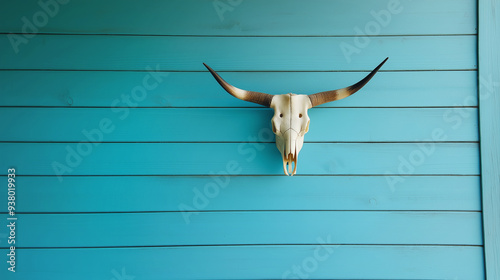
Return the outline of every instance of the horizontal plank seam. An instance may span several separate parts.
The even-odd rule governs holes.
[[[308,244],[302,243],[300,244],[208,244],[186,245],[157,245],[135,246],[97,246],[81,247],[77,246],[73,247],[16,247],[16,250],[35,250],[44,249],[48,250],[59,249],[119,249],[123,248],[125,249],[156,248],[168,248],[191,247],[259,247],[278,246],[282,247],[297,246],[318,246],[318,244],[312,243]],[[473,247],[482,248],[484,245],[468,244],[361,244],[339,243],[333,243],[331,244],[320,244],[323,246],[354,246],[363,247],[367,246],[374,247]],[[0,247],[0,249],[8,249],[8,247]]]
[[[93,174],[65,175],[43,174],[17,174],[16,172],[16,177],[20,177],[24,176],[29,177],[212,177],[217,175],[203,174]],[[471,177],[479,177],[479,174],[400,174],[394,173],[396,174],[297,174],[293,176],[300,177],[371,177],[385,177],[390,176],[413,177],[439,176],[454,177]],[[226,177],[274,177],[283,176],[283,174],[264,174],[254,175],[250,174],[242,175],[235,175],[227,174]],[[7,176],[7,173],[1,173],[0,176]]]
[[[368,70],[217,70],[218,73],[265,73],[335,73],[355,73],[362,72],[364,73],[372,71],[367,69]],[[150,72],[150,70],[134,69],[50,69],[38,68],[22,69],[0,68],[0,71],[36,71],[73,72],[77,71],[86,72]],[[395,73],[400,72],[457,72],[462,71],[464,72],[477,71],[477,68],[472,68],[468,69],[419,69],[397,70],[381,70],[377,72],[391,72]],[[163,69],[154,72],[188,73],[199,73],[208,72],[205,70],[185,70]]]
[[[189,211],[190,210],[182,211],[173,210],[165,211],[110,211],[102,212],[104,211],[88,212],[23,212],[17,211],[15,215],[78,215],[82,214],[87,215],[87,214],[91,215],[96,214],[100,215],[109,214],[147,214],[170,213],[182,213],[186,212],[193,213],[239,213],[268,212],[371,212],[394,213],[404,213],[408,214],[415,213],[431,213],[435,214],[446,213],[481,213],[481,210],[410,210],[344,210],[340,210],[304,209],[301,210],[295,209],[288,210],[280,209],[274,210],[213,210],[195,211],[197,210]],[[9,212],[0,212],[0,214],[5,215],[9,214]]]
[[[167,106],[169,107],[161,106],[145,106],[139,107],[117,106],[113,107],[107,106],[57,106],[50,105],[48,106],[40,105],[33,106],[19,105],[11,106],[5,105],[0,105],[0,108],[27,109],[34,109],[38,108],[43,109],[100,109],[127,108],[131,110],[142,109],[177,109],[181,110],[188,109],[228,109],[226,110],[235,109],[250,109],[254,110],[257,109],[266,110],[270,109],[265,107],[259,106],[234,107],[226,106]],[[461,109],[465,108],[476,109],[478,108],[477,104],[476,106],[369,106],[371,107],[363,106],[349,106],[341,107],[337,106],[335,107],[329,106],[315,107],[314,110],[323,109]]]
[[[478,144],[480,141],[304,141],[304,143],[319,144],[417,144],[421,143],[444,144]],[[259,141],[99,141],[100,144],[230,144],[251,143],[270,144],[274,144],[274,141],[263,142]],[[83,141],[76,140],[70,141],[28,141],[6,140],[0,140],[0,144],[76,144],[82,142],[88,142],[87,140]]]
[[[321,35],[317,34],[313,35],[279,35],[275,34],[267,35],[228,35],[206,34],[149,34],[127,33],[78,33],[56,32],[40,32],[36,35],[51,36],[105,36],[128,37],[168,37],[211,38],[341,38],[374,37],[447,37],[470,36],[477,36],[479,33],[456,33],[434,34],[384,34],[370,35],[366,34],[358,35],[360,34],[352,35]],[[22,32],[8,32],[2,31],[0,35],[26,35]]]

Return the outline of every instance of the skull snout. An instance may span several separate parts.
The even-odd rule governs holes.
[[[289,128],[284,134],[284,138],[286,139],[285,144],[285,153],[283,154],[290,155],[295,155],[296,149],[295,145],[295,141],[298,135],[292,128]]]
[[[282,148],[278,147],[282,154],[283,164],[284,173],[287,175],[292,176],[296,173],[298,153],[299,153],[303,143],[303,136],[300,136],[300,134],[292,128],[290,128],[283,133],[282,134],[282,141],[276,141],[281,142]],[[293,164],[293,169],[291,168]]]

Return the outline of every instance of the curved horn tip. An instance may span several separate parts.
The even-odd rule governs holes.
[[[205,63],[202,64],[209,70],[212,70],[211,67],[210,67]]]
[[[223,79],[210,67],[204,63],[202,64],[208,69],[211,74],[222,87],[226,91],[233,96],[241,100],[251,102],[265,106],[270,107],[271,102],[274,95],[264,93],[244,90],[236,87],[228,83]]]
[[[389,58],[390,57],[386,57],[380,65],[383,65]]]
[[[345,88],[340,89],[336,90],[326,91],[313,94],[310,94],[309,97],[311,101],[312,107],[315,107],[322,104],[342,99],[347,97],[353,94],[362,88],[378,71],[389,58],[390,57],[386,57],[383,62],[382,62],[365,77],[357,83]]]

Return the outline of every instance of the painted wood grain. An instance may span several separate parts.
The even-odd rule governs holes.
[[[97,247],[142,246],[230,245],[287,244],[314,244],[318,236],[331,236],[331,244],[395,244],[482,245],[481,214],[476,212],[365,212],[361,211],[349,212],[310,211],[304,212],[291,211],[261,212],[242,212],[190,213],[185,211],[169,213],[74,214],[19,214],[18,233],[15,238],[22,241],[18,247]],[[8,234],[8,227],[2,227],[0,234]],[[4,214],[4,220],[9,216]]]
[[[143,80],[149,73],[138,72],[88,71],[0,71],[0,79],[10,83],[0,83],[0,106],[52,106],[75,107],[79,106],[120,107],[129,107],[126,103],[114,101],[122,99],[122,95],[132,95],[133,88],[143,85]],[[417,71],[415,72],[380,72],[359,92],[345,99],[321,105],[321,107],[396,107],[477,106],[477,71]],[[145,98],[140,97],[135,103],[137,107],[259,107],[255,104],[235,99],[223,91],[208,72],[168,72],[154,88],[150,87]],[[290,92],[300,94],[310,94],[327,90],[342,88],[355,83],[367,74],[365,73],[351,72],[226,72],[221,74],[227,81],[241,88],[273,94],[282,94]]]
[[[291,272],[295,265],[310,279],[448,279],[478,280],[484,279],[482,247],[430,246],[330,246],[319,243],[329,237],[318,236],[317,245],[303,246],[252,246],[165,248],[126,248],[104,249],[21,249],[17,251],[18,257],[24,261],[15,274],[4,269],[0,271],[0,277],[16,280],[47,278],[53,279],[98,280],[108,280],[114,277],[126,275],[148,279],[276,279],[299,277]],[[0,252],[3,254],[7,252],[3,248]],[[307,271],[303,269],[303,265],[307,266]]]
[[[3,108],[0,112],[0,119],[6,120],[0,124],[0,141],[35,141],[110,142],[114,141],[137,142],[275,142],[271,126],[271,121],[274,111],[266,108],[210,109],[172,109],[94,108],[90,109],[82,108]],[[477,129],[477,110],[473,108],[421,109],[411,109],[385,108],[375,109],[343,108],[315,109],[307,111],[311,119],[310,130],[305,137],[306,141],[319,142],[344,141],[351,142],[412,141],[478,141]],[[435,138],[435,132],[439,132],[440,136]]]
[[[476,35],[452,36],[410,36],[404,37],[393,36],[372,38],[370,45],[350,54],[342,51],[341,46],[351,38],[339,37],[218,37],[138,36],[56,35],[38,35],[30,39],[29,44],[24,45],[24,50],[17,53],[12,48],[7,35],[0,35],[0,49],[7,50],[0,53],[0,69],[26,69],[37,70],[41,69],[80,70],[146,70],[150,69],[166,71],[207,71],[201,63],[205,62],[217,71],[227,70],[250,71],[292,71],[371,70],[387,57],[391,57],[381,70],[450,70],[477,69],[476,56]]]
[[[227,36],[280,35],[294,36],[301,35],[356,35],[360,33],[397,35],[404,34],[476,34],[476,6],[472,0],[418,1],[387,1],[383,0],[371,1],[360,0],[352,1],[332,1],[322,0],[306,1],[220,1],[180,0],[170,1],[152,0],[139,2],[127,0],[118,1],[72,0],[67,4],[59,5],[59,9],[50,6],[53,15],[38,31],[46,33],[109,34],[197,35],[223,35]],[[33,23],[33,15],[43,10],[37,2],[21,1],[12,3],[0,11],[0,32],[23,32],[23,16]]]
[[[74,143],[0,143],[0,170],[15,167],[19,176],[18,268],[16,274],[1,269],[0,279],[119,279],[125,273],[143,279],[485,279],[479,178],[481,162],[488,279],[496,279],[498,248],[494,235],[497,225],[487,224],[498,215],[491,200],[498,190],[487,189],[498,170],[491,170],[489,148],[497,134],[484,131],[498,120],[484,121],[494,103],[481,99],[482,157],[480,162],[477,128],[476,2],[471,0],[401,0],[401,10],[385,25],[373,15],[397,1],[328,0],[300,1],[195,1],[119,1],[73,0],[61,7],[27,42],[14,47],[8,39],[23,37],[23,23],[44,10],[37,1],[11,2],[0,11],[0,81],[0,118],[10,123],[0,125],[1,141],[70,141]],[[205,61],[236,86],[272,93],[309,93],[347,86],[357,81],[388,55],[390,59],[374,80],[358,95],[326,106],[337,107],[470,107],[466,108],[371,108],[315,109],[308,142],[362,141],[367,143],[306,143],[300,157],[297,178],[283,177],[279,155],[273,143],[260,143],[259,130],[269,125],[270,112],[260,108],[235,109],[166,109],[162,107],[256,107],[225,94],[200,64]],[[147,97],[136,106],[160,108],[133,109],[125,121],[117,120],[110,107],[129,107],[112,101],[143,87],[149,81]],[[103,141],[130,141],[159,143],[85,143],[81,129],[93,129],[107,116],[117,128]],[[446,141],[466,141],[470,143],[368,143],[377,141],[423,141],[444,124]],[[219,192],[207,203],[199,195],[219,183]],[[187,226],[179,205],[184,203],[194,208]],[[213,3],[234,5],[220,18]],[[8,106],[106,107],[98,108],[4,108]],[[369,37],[358,36],[370,25],[383,25]],[[64,177],[57,178],[54,162],[66,165]],[[203,121],[204,127],[195,132],[182,128]],[[327,127],[339,119],[342,126],[329,130],[313,129]],[[296,266],[302,267],[304,275],[292,274]],[[346,55],[345,46],[354,47],[354,53]],[[318,259],[319,248],[327,259]],[[483,60],[496,61],[489,53]],[[242,130],[239,120],[247,122]],[[232,176],[209,176],[220,173]],[[169,141],[198,143],[164,143]]]
[[[392,182],[390,176],[300,176],[284,181],[282,177],[240,176],[229,176],[225,174],[215,174],[211,176],[76,176],[66,177],[60,182],[57,177],[19,176],[15,180],[20,187],[15,191],[22,200],[16,207],[17,213],[36,212],[54,213],[69,212],[127,212],[178,211],[181,204],[192,207],[199,211],[308,210],[416,210],[453,211],[481,211],[479,176],[400,176],[401,181]],[[203,201],[198,201],[215,190],[214,186],[220,188],[216,198]],[[0,192],[0,201],[7,201],[7,192]]]
[[[20,175],[191,175],[208,175],[212,173],[223,172],[235,175],[281,175],[283,171],[281,156],[273,143],[264,144],[258,143],[215,143],[211,144],[201,143],[98,143],[94,144],[83,142],[77,144],[55,143],[34,144],[30,143],[5,143],[0,146],[0,153],[10,160],[1,162],[0,170],[15,167]],[[383,143],[338,143],[330,144],[308,143],[300,153],[298,169],[298,174],[304,175],[313,174],[321,175],[362,174],[384,174],[403,175],[426,174],[462,175],[479,175],[479,166],[478,143],[429,143],[425,144]],[[289,180],[289,178],[283,175],[282,180]]]
[[[481,151],[482,199],[484,214],[484,227],[486,274],[486,279],[491,280],[500,278],[500,172],[500,151],[499,147],[500,133],[500,122],[498,117],[500,113],[500,56],[498,51],[500,22],[497,20],[500,16],[499,5],[498,1],[479,0],[479,15],[480,36],[478,40],[479,49],[478,58],[480,65],[479,77],[480,82],[479,87]]]

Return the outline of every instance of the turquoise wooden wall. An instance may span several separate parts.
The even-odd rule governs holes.
[[[7,271],[8,227],[0,226],[0,245],[3,264],[1,279],[435,279],[484,279],[479,151],[476,0],[239,1],[233,0],[145,1],[43,0],[7,2],[0,11],[0,172],[7,179],[7,168],[16,168],[16,273]],[[291,92],[305,94],[344,87],[357,82],[388,55],[390,60],[364,89],[351,97],[310,110],[311,124],[299,161],[298,176],[284,177],[271,129],[272,110],[235,99],[223,91],[201,64],[208,63],[228,81],[243,88],[275,94]],[[7,222],[7,182],[0,194],[2,223]]]

